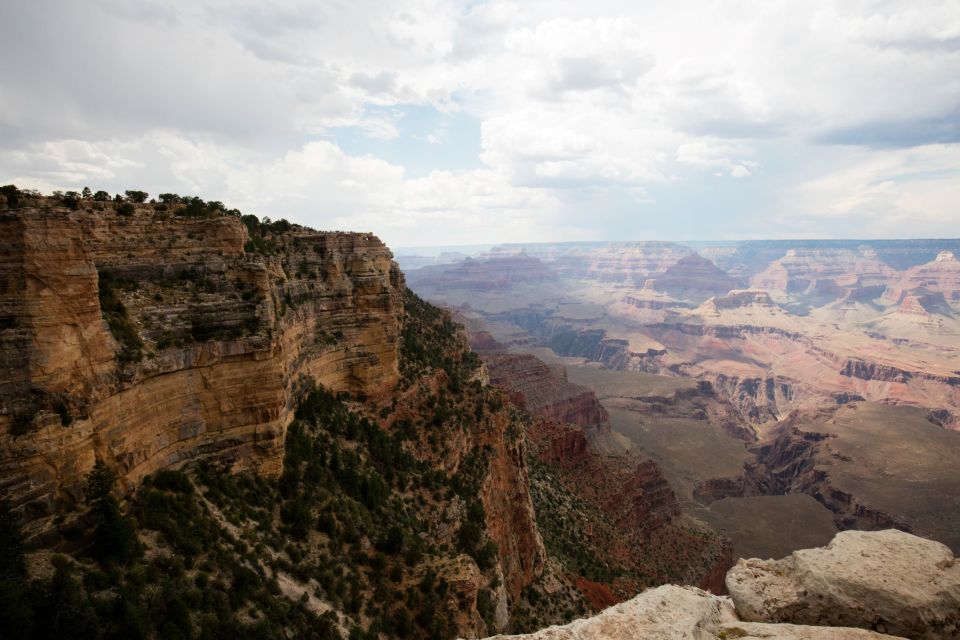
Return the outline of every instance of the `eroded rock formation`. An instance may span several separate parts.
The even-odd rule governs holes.
[[[143,206],[129,217],[113,213],[27,210],[2,214],[2,343],[1,479],[7,495],[24,510],[30,533],[42,532],[55,514],[79,499],[83,479],[98,457],[112,462],[127,486],[155,470],[203,458],[220,460],[233,468],[274,474],[280,471],[284,430],[291,417],[299,378],[309,376],[330,388],[374,395],[388,393],[398,380],[397,358],[403,279],[388,249],[370,233],[319,233],[296,227],[285,234],[282,251],[268,257],[244,251],[249,232],[237,217],[197,219],[160,215]]]
[[[493,353],[482,356],[487,367],[491,383],[506,390],[514,403],[536,414],[562,422],[574,424],[588,428],[601,428],[608,420],[608,414],[590,390],[567,381],[563,369],[553,369],[531,354],[502,354]]]
[[[666,293],[679,300],[692,299],[699,301],[711,296],[724,294],[737,287],[738,282],[716,266],[713,262],[694,253],[679,260],[676,264],[672,265],[661,274],[655,276],[647,282],[647,286],[655,290]]]

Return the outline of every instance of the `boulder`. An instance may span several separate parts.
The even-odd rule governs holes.
[[[536,640],[716,640],[718,627],[724,623],[737,621],[729,598],[715,596],[697,588],[666,585],[644,592],[632,599],[609,608],[593,617],[577,620],[562,626],[553,626],[525,636],[496,636],[501,640],[509,638],[526,638]]]
[[[859,627],[913,639],[946,640],[960,638],[960,565],[945,545],[895,530],[874,532],[849,531],[838,533],[827,547],[797,551],[782,560],[742,560],[727,574],[726,585],[740,617],[748,621],[823,626]]]

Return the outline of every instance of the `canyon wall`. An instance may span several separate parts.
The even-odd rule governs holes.
[[[230,468],[277,475],[282,465],[284,432],[293,412],[300,376],[310,376],[328,388],[376,396],[391,391],[398,378],[397,356],[402,308],[403,279],[388,249],[372,234],[320,233],[296,227],[287,230],[269,256],[244,250],[251,236],[239,218],[231,216],[195,219],[160,214],[140,206],[130,217],[109,211],[25,210],[0,214],[0,395],[0,487],[23,514],[30,537],[47,532],[54,517],[81,499],[84,477],[99,457],[114,466],[126,488],[153,471],[202,459],[218,460]]]

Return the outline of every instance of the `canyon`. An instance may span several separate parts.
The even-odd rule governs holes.
[[[56,198],[34,197],[0,213],[0,401],[0,488],[26,545],[45,563],[50,548],[84,558],[96,513],[90,506],[91,478],[106,471],[117,479],[117,493],[138,510],[156,479],[187,471],[174,487],[206,484],[206,497],[192,508],[229,540],[240,534],[251,540],[290,531],[291,509],[335,523],[335,529],[366,531],[347,540],[361,556],[381,548],[383,536],[423,539],[411,551],[426,557],[412,564],[410,580],[441,580],[445,595],[434,607],[446,614],[419,622],[424,628],[476,636],[521,625],[518,612],[552,621],[583,602],[570,578],[547,560],[531,500],[525,442],[510,404],[486,383],[486,370],[468,349],[467,337],[447,315],[412,296],[387,246],[370,233],[319,232],[282,221],[260,220],[199,201],[127,205],[87,200],[83,209],[66,206]],[[225,580],[244,567],[280,584],[282,592],[304,599],[313,615],[337,609],[340,630],[374,623],[343,603],[336,590],[317,586],[323,574],[285,563],[270,552],[257,560],[241,555],[226,565]],[[310,481],[340,483],[349,511],[328,511],[341,503],[297,503],[287,489],[302,473],[291,465],[291,438],[302,447],[344,448],[348,469],[327,477],[314,469]],[[238,517],[250,507],[218,492],[216,483],[232,476],[269,484],[263,493],[283,502],[269,527]],[[437,515],[410,526],[396,512],[380,523],[355,523],[356,509],[385,509],[381,493],[393,491],[397,505],[416,500],[434,501]],[[343,554],[340,539],[329,534],[294,533],[290,557]],[[314,404],[333,407],[338,422],[325,423],[316,444],[304,444],[303,410]],[[452,486],[443,493],[403,482],[376,460],[398,458],[415,471],[424,487]],[[374,580],[348,564],[355,599],[374,598]],[[527,594],[548,580],[565,588],[526,606]],[[148,543],[178,554],[179,534],[160,543],[153,532]],[[357,429],[379,429],[363,447],[356,443]]]
[[[444,265],[409,272],[409,282],[422,296],[461,312],[473,331],[514,354],[534,354],[567,380],[594,390],[609,416],[612,434],[659,464],[683,511],[731,538],[736,555],[780,553],[825,542],[839,529],[893,526],[940,540],[956,550],[957,474],[948,458],[960,449],[960,314],[956,296],[958,240],[762,241],[695,243],[585,243],[506,245],[471,256],[473,272],[516,255],[541,262],[532,271],[552,270],[558,280],[518,281],[497,293],[447,285]],[[799,524],[782,539],[756,522],[778,518]],[[649,393],[660,385],[668,393]]]
[[[23,537],[31,585],[79,571],[88,602],[127,596],[147,566],[184,591],[209,580],[216,591],[260,594],[235,607],[293,629],[328,628],[332,638],[360,633],[444,637],[527,632],[612,608],[571,624],[572,637],[656,617],[665,602],[710,618],[665,618],[676,637],[694,637],[685,624],[734,637],[872,637],[856,631],[803,630],[824,623],[759,610],[744,587],[767,569],[751,557],[781,557],[829,543],[922,553],[914,538],[850,537],[854,530],[896,529],[929,538],[924,557],[960,547],[960,368],[960,269],[954,241],[834,243],[570,243],[497,247],[476,256],[451,255],[404,274],[388,248],[371,233],[325,232],[247,215],[190,197],[143,204],[27,195],[14,207],[0,206],[0,473],[4,514]],[[116,478],[117,519],[128,510],[138,555],[120,560],[101,558],[95,478]],[[101,566],[117,569],[118,597],[96,578]],[[850,619],[848,627],[900,632]],[[784,573],[800,560],[786,560],[768,571]],[[913,626],[905,637],[935,637]],[[150,616],[149,595],[134,603]]]

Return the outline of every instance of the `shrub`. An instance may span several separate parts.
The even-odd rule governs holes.
[[[0,195],[2,195],[6,198],[7,206],[11,208],[14,208],[18,206],[21,194],[20,190],[13,184],[0,186]]]
[[[99,276],[98,288],[101,311],[113,336],[122,347],[117,359],[122,363],[139,361],[142,357],[143,343],[135,327],[130,320],[126,309],[118,297],[114,287],[117,283],[109,273],[103,271]]]

